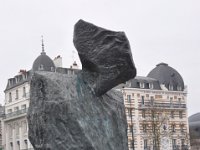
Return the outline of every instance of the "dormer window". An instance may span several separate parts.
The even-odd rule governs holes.
[[[149,83],[146,83],[146,88],[149,89],[150,88]]]
[[[53,66],[52,68],[51,66],[51,71],[54,72],[55,71]]]
[[[136,83],[138,88],[139,86],[140,88],[140,83],[139,82]]]
[[[141,83],[140,81],[140,88],[144,88],[144,83]]]
[[[41,64],[38,69],[39,70],[44,70],[44,66]]]
[[[153,83],[150,83],[149,86],[150,89],[153,89]]]
[[[177,88],[178,91],[181,91],[182,90],[181,86],[178,85]]]
[[[169,84],[169,90],[173,91],[173,85]]]

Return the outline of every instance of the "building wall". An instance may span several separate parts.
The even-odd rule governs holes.
[[[25,82],[21,82],[23,83],[16,86],[5,91],[5,115],[2,121],[3,131],[3,145],[4,149],[9,150],[19,150],[32,149],[32,145],[30,143],[28,139],[28,125],[26,116],[29,105],[30,98],[29,89],[30,91],[30,86],[29,81]]]
[[[147,149],[153,149],[153,136],[155,135],[160,138],[160,145],[161,149],[172,149],[172,142],[174,138],[176,147],[181,148],[181,140],[183,140],[185,145],[189,145],[189,138],[188,134],[189,132],[188,128],[187,109],[186,105],[187,99],[187,93],[183,91],[169,91],[148,89],[134,88],[124,88],[122,90],[124,97],[124,101],[126,109],[127,119],[128,125],[128,129],[129,149],[132,149],[131,143],[132,141],[132,137],[131,124],[133,124],[134,144],[135,149],[140,150],[144,150],[145,148],[144,143],[148,142],[147,143]],[[156,133],[153,132],[153,124],[155,124],[154,127],[156,127]],[[153,118],[152,115],[153,113],[155,113]],[[130,122],[132,117],[132,123]],[[164,125],[166,129],[164,131]],[[146,131],[143,129],[146,128]],[[174,131],[171,129],[174,128]]]

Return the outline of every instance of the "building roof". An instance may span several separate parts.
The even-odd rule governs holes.
[[[42,52],[41,55],[36,58],[34,62],[32,67],[32,71],[53,71],[54,73],[55,69],[55,65],[52,59],[48,56],[47,56],[45,52]]]
[[[191,116],[190,116],[188,120],[190,121],[188,122],[195,122],[200,121],[200,112],[195,114],[194,114]]]
[[[150,72],[147,76],[148,77],[153,78],[158,80],[160,84],[164,84],[165,86],[168,90],[172,90],[168,87],[173,86],[173,92],[174,91],[183,91],[184,89],[184,83],[183,79],[179,73],[173,68],[169,66],[167,66],[169,65],[165,63],[161,63],[159,64],[151,71]]]
[[[143,89],[148,89],[161,90],[160,84],[159,84],[158,80],[148,77],[136,76],[135,78],[130,80],[129,82],[131,83],[130,86],[132,88],[141,88],[141,84],[143,84],[143,88],[142,86]]]
[[[194,138],[200,138],[200,113],[197,113],[195,114],[191,116],[190,116],[188,120],[189,120],[190,135],[190,136]]]

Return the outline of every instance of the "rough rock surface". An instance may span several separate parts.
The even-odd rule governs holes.
[[[29,130],[29,138],[35,149],[36,150],[128,150],[126,130],[127,126],[123,101],[121,94],[113,90],[112,90],[101,96],[97,97],[91,92],[90,88],[82,79],[81,75],[70,77],[66,75],[55,73],[41,72],[39,73],[35,73],[32,79],[31,86],[31,98],[28,116]]]
[[[82,67],[85,74],[84,80],[91,80],[88,83],[91,88],[94,89],[95,94],[98,96],[102,95],[115,86],[128,80],[135,77],[136,71],[132,58],[129,42],[124,32],[116,32],[104,29],[82,20],[79,20],[76,24],[74,30],[74,44],[78,52],[80,59],[82,63]]]
[[[81,20],[75,25],[74,38],[74,43],[78,51],[82,64],[83,68],[84,69],[77,74],[72,76],[64,74],[48,72],[35,72],[32,77],[30,90],[31,94],[30,103],[28,114],[29,134],[29,138],[35,150],[128,150],[127,131],[127,125],[123,101],[122,94],[114,90],[109,90],[118,84],[126,81],[135,76],[136,72],[129,47],[128,41],[123,33],[110,31],[103,29]]]

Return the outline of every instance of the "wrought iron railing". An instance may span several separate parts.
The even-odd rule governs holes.
[[[145,101],[145,103],[144,104],[140,103],[139,104],[139,108],[146,108],[144,107],[152,108],[150,107],[155,108],[186,108],[186,104],[174,103],[163,103],[157,102]]]
[[[4,119],[5,119],[17,116],[23,114],[27,113],[28,109],[28,108],[24,109],[23,109],[12,112],[4,115]]]

